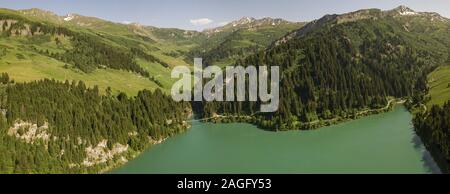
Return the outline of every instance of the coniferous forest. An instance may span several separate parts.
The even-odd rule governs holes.
[[[413,93],[422,91],[426,89],[426,75],[437,66],[431,59],[440,59],[431,51],[419,50],[409,46],[407,38],[396,32],[389,21],[381,21],[377,22],[365,22],[344,24],[314,32],[303,37],[295,38],[286,43],[256,54],[238,62],[237,65],[280,65],[281,76],[280,91],[280,104],[278,112],[265,114],[258,114],[259,102],[222,102],[204,103],[203,107],[205,119],[217,114],[251,116],[250,121],[262,127],[275,130],[294,129],[309,129],[314,127],[311,123],[319,125],[321,120],[342,119],[355,117],[359,111],[366,109],[380,109],[388,105],[388,98],[399,98],[412,96]],[[358,31],[352,31],[352,29],[365,29]],[[380,28],[387,30],[385,31],[375,30]],[[357,42],[351,40],[362,40]],[[361,38],[367,36],[371,38]]]
[[[101,173],[125,163],[149,147],[189,128],[189,119],[194,113],[206,121],[221,122],[247,122],[270,131],[307,130],[330,125],[372,114],[389,111],[399,101],[404,102],[410,113],[417,133],[445,172],[450,172],[449,130],[450,126],[450,101],[441,107],[433,104],[444,99],[448,100],[450,93],[429,90],[447,91],[450,85],[445,89],[438,82],[444,83],[448,73],[443,76],[429,76],[450,62],[450,20],[435,13],[419,12],[401,6],[392,10],[367,9],[340,15],[327,15],[320,19],[308,22],[291,22],[280,19],[263,18],[259,20],[246,17],[217,28],[202,31],[175,29],[111,22],[96,18],[77,15],[60,16],[39,9],[23,10],[0,9],[0,72],[9,72],[0,74],[0,173]],[[170,79],[172,68],[179,65],[191,68],[192,58],[203,57],[204,65],[233,66],[278,66],[280,70],[280,101],[278,111],[270,113],[259,113],[262,101],[200,102],[176,102],[167,94],[175,80]]]
[[[98,68],[108,68],[120,70],[124,70],[134,72],[149,78],[157,84],[161,85],[159,82],[149,75],[149,73],[136,63],[134,59],[136,52],[143,53],[139,48],[128,49],[117,46],[113,47],[109,44],[98,39],[95,34],[81,33],[68,28],[49,24],[44,24],[32,21],[25,18],[13,15],[4,14],[0,14],[0,20],[13,20],[16,22],[9,25],[5,21],[2,26],[2,35],[6,37],[19,36],[25,31],[31,35],[38,35],[42,34],[63,36],[70,37],[73,49],[68,49],[61,53],[59,52],[52,52],[48,50],[41,50],[37,48],[34,48],[36,52],[56,59],[72,65],[74,67],[86,73],[92,72]],[[154,61],[158,59],[154,58],[150,59]]]
[[[8,79],[7,74],[3,74],[1,86],[2,90],[0,104],[2,112],[0,120],[0,159],[0,171],[7,173],[68,173],[99,172],[124,162],[143,150],[153,143],[185,130],[187,126],[186,120],[190,113],[190,105],[186,103],[177,103],[159,90],[153,92],[146,90],[140,91],[136,97],[127,97],[123,92],[114,97],[108,90],[105,95],[101,95],[97,87],[89,88],[82,82],[60,82],[52,80],[44,80],[27,83],[6,83]],[[91,147],[92,153],[88,152]],[[97,148],[98,153],[94,153]]]
[[[442,106],[434,105],[430,110],[424,113],[418,113],[413,121],[416,131],[421,137],[428,149],[432,152],[435,157],[436,161],[441,164],[442,172],[450,172],[450,130],[450,101]]]

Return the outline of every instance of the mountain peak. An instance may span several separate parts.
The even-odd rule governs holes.
[[[252,17],[242,17],[241,19],[231,22],[230,24],[234,27],[242,25],[245,25],[253,22],[257,20],[256,19]]]
[[[27,12],[37,12],[48,13],[52,13],[52,12],[45,10],[37,8],[29,8],[31,9],[26,9],[20,10],[18,11]]]
[[[437,13],[433,12],[417,12],[403,5],[400,6],[394,9],[385,12],[387,13],[387,14],[395,17],[396,16],[420,16],[420,17],[428,19],[430,22],[439,21],[448,21],[448,19],[444,17]]]
[[[67,14],[64,18],[64,21],[70,21],[74,19],[77,15],[72,13]]]
[[[404,5],[401,5],[395,8],[394,9],[394,10],[403,11],[409,11],[413,12],[415,11],[410,8]]]
[[[50,11],[45,10],[37,8],[30,8],[32,9],[28,9],[18,10],[19,12],[26,15],[37,16],[57,16],[56,14]]]
[[[392,10],[393,11],[401,15],[417,15],[418,13],[406,6],[402,5]]]
[[[249,29],[253,29],[264,26],[275,26],[281,24],[285,24],[292,23],[283,19],[266,17],[261,19],[257,19],[252,17],[243,17],[239,19],[231,22],[230,22],[223,26],[215,28],[205,30],[204,32],[208,34],[220,32],[227,30]]]

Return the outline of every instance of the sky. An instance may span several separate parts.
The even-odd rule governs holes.
[[[54,12],[59,15],[66,15],[69,13],[75,13],[87,16],[92,16],[116,22],[127,23],[136,22],[145,25],[170,28],[170,27],[193,30],[201,30],[223,25],[231,21],[236,20],[245,16],[258,18],[267,17],[282,18],[291,21],[310,21],[321,17],[327,14],[340,14],[367,8],[392,9],[400,5],[405,5],[417,11],[423,11],[436,12],[446,17],[450,18],[450,0],[0,0],[0,8],[21,9],[38,8]]]

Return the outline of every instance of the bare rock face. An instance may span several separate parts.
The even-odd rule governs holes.
[[[104,140],[94,147],[93,146],[89,146],[86,150],[86,157],[84,161],[82,163],[83,166],[88,167],[103,163],[105,163],[108,161],[112,160],[115,156],[125,152],[127,151],[129,147],[128,145],[124,145],[117,143],[110,149],[107,146],[108,140]]]
[[[30,25],[25,23],[18,27],[14,27],[14,24],[16,24],[19,22],[16,20],[6,19],[8,20],[0,20],[0,32],[9,31],[11,32],[11,36],[28,36],[39,35],[43,34],[39,26],[37,28],[32,30],[31,26]]]
[[[23,141],[27,143],[34,144],[38,142],[36,141],[42,140],[45,144],[46,142],[47,144],[50,139],[51,135],[48,131],[49,127],[47,122],[42,126],[38,127],[37,124],[29,123],[31,122],[21,121],[17,121],[10,129],[9,127],[7,134]]]
[[[403,5],[402,5],[398,7],[392,10],[392,11],[396,12],[400,15],[417,15],[418,13],[408,7],[407,7]]]
[[[437,21],[444,22],[449,21],[449,19],[444,17],[437,13],[433,12],[417,12],[410,8],[402,5],[396,8],[385,12],[386,15],[394,17],[416,17],[420,18],[425,19],[431,22],[435,22]]]

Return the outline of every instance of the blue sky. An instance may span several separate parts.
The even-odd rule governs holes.
[[[292,21],[310,21],[321,17],[326,14],[340,13],[344,13],[360,9],[369,8],[391,9],[400,5],[405,5],[417,11],[430,11],[437,12],[446,17],[450,17],[450,0],[0,0],[0,7],[18,9],[39,8],[51,11],[61,15],[65,15],[69,13],[77,13],[83,15],[96,17],[117,22],[137,22],[146,25],[161,27],[174,27],[178,28],[200,30],[217,26],[240,18],[246,16],[258,18],[265,17],[270,17],[283,18]]]

